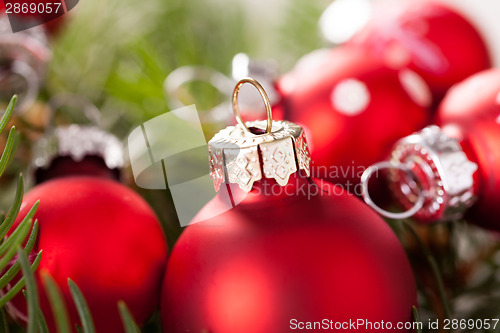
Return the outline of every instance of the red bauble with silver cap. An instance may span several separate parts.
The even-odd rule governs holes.
[[[495,222],[499,216],[498,203],[500,199],[500,134],[500,75],[500,70],[496,68],[480,72],[454,86],[445,97],[438,110],[436,117],[436,123],[446,129],[451,136],[464,141],[468,147],[470,159],[479,165],[475,185],[475,192],[479,201],[468,211],[468,218],[480,224],[500,231],[500,224]]]
[[[351,39],[348,44],[362,47],[381,58],[390,66],[396,68],[409,68],[418,73],[428,84],[437,103],[452,85],[481,70],[491,67],[491,61],[488,49],[483,37],[465,15],[446,5],[433,1],[382,1],[374,11],[373,15],[366,26]]]
[[[73,107],[81,110],[91,122],[91,125],[75,124],[55,126],[51,123],[48,127],[44,136],[38,140],[33,149],[32,165],[36,183],[40,183],[55,178],[84,175],[119,180],[124,161],[123,150],[123,145],[118,138],[100,127],[100,111],[91,103],[83,97],[70,94],[60,94],[52,98],[49,103],[53,119],[58,108],[65,107]]]
[[[388,67],[378,59],[369,55],[362,49],[344,46],[334,49],[317,50],[302,58],[291,72],[282,77],[278,83],[278,87],[283,96],[286,118],[303,125],[310,141],[313,163],[313,176],[326,179],[345,186],[356,185],[364,169],[374,162],[386,156],[394,142],[403,136],[408,135],[426,125],[428,120],[428,108],[431,104],[431,95],[425,82],[414,72],[408,69],[396,70]]]
[[[37,144],[33,161],[37,185],[24,196],[22,206],[14,225],[18,225],[36,201],[40,199],[40,205],[34,217],[39,222],[39,232],[33,253],[43,250],[43,256],[35,275],[40,295],[40,304],[52,333],[56,328],[41,275],[47,271],[58,285],[67,304],[72,327],[80,322],[66,279],[71,279],[79,286],[87,300],[98,333],[121,332],[123,328],[117,306],[118,300],[125,300],[138,324],[143,324],[158,306],[161,281],[168,251],[167,245],[158,219],[145,200],[132,190],[116,181],[123,163],[123,152],[121,142],[115,137],[95,125],[73,125],[61,126],[49,131]],[[19,295],[7,305],[8,313],[21,321],[26,321],[26,299]],[[63,98],[66,103],[68,98],[80,106],[83,99],[73,95]]]
[[[303,129],[298,125],[285,121],[272,121],[269,116],[268,121],[242,122],[224,129],[209,142],[211,172],[218,195],[204,207],[182,234],[172,251],[165,275],[162,296],[162,312],[163,328],[168,332],[207,331],[234,333],[284,332],[314,321],[348,322],[351,318],[362,318],[366,321],[392,323],[410,321],[412,306],[417,303],[415,281],[405,253],[397,238],[384,221],[356,198],[334,185],[309,178],[310,161]],[[255,80],[248,79],[238,82],[235,95],[244,82],[249,82],[262,89]],[[397,330],[393,327],[390,331],[409,332],[403,329]],[[363,332],[376,332],[367,327]]]
[[[376,164],[367,170],[363,178],[365,183],[372,171],[382,167],[392,169],[390,181],[397,199],[408,211],[404,213],[394,214],[375,207],[382,214],[392,218],[400,218],[413,216],[416,220],[426,223],[464,218],[472,222],[490,229],[500,230],[498,223],[500,192],[500,125],[497,121],[476,120],[466,128],[461,128],[455,125],[447,125],[443,127],[430,126],[417,133],[402,139],[396,144],[392,152],[389,164]],[[365,191],[365,200],[373,207],[373,203]]]

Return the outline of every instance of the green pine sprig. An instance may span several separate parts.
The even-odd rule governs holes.
[[[38,268],[42,257],[42,251],[38,252],[32,264],[27,259],[33,250],[37,238],[39,227],[37,220],[32,221],[39,205],[39,201],[37,201],[16,228],[11,228],[19,214],[24,192],[24,180],[21,173],[18,180],[16,192],[13,203],[8,213],[2,219],[0,225],[0,273],[0,290],[6,288],[22,271],[22,277],[0,297],[0,332],[9,332],[5,309],[6,304],[22,291],[27,301],[28,320],[26,333],[49,333],[45,317],[40,307],[38,296],[38,290],[33,272]],[[72,333],[68,311],[59,288],[48,272],[44,271],[41,276],[48,295],[58,333]],[[79,331],[85,333],[96,333],[92,317],[86,301],[80,289],[72,280],[68,278],[68,285],[78,312],[82,326]],[[0,157],[0,177],[5,170],[13,155],[16,139],[15,126],[11,127],[3,153]],[[121,300],[118,305],[125,331],[139,333],[140,331],[125,303]],[[18,96],[14,96],[0,120],[0,135],[6,127],[12,114]],[[12,263],[17,254],[17,259]]]
[[[29,266],[26,257],[32,252],[38,232],[38,225],[37,221],[33,222],[34,215],[38,206],[38,202],[33,206],[17,227],[13,228],[13,224],[19,213],[22,201],[24,190],[24,181],[21,173],[18,180],[16,192],[13,203],[7,215],[2,218],[0,225],[0,273],[0,290],[6,288],[19,274],[20,270],[33,272],[37,268],[41,259],[41,250],[37,255],[33,263]],[[17,295],[25,285],[26,281],[25,275],[24,275],[0,297],[0,326],[4,332],[8,332],[8,326],[6,321],[4,308],[5,304]],[[17,137],[15,128],[13,125],[9,132],[6,144],[0,157],[0,176],[2,175],[12,158]],[[6,127],[11,117],[18,97],[14,95],[0,120],[0,135]],[[36,332],[33,328],[36,323],[36,319],[30,320],[28,327],[28,332]],[[29,290],[28,295],[31,300],[32,296],[32,288],[28,288]],[[33,308],[31,303],[28,303],[28,308],[31,313]],[[17,259],[12,263],[17,254]]]
[[[42,278],[44,287],[47,292],[53,315],[56,325],[58,333],[71,333],[71,322],[68,315],[68,310],[59,287],[51,276],[47,271],[42,271]],[[74,281],[68,278],[68,285],[75,305],[78,313],[81,324],[77,326],[78,332],[85,333],[95,333],[95,328],[93,319],[85,297]],[[119,301],[117,304],[120,314],[125,333],[140,333],[140,330],[124,301]],[[43,319],[43,314],[38,317]]]

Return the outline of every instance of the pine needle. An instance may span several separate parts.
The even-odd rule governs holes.
[[[126,333],[140,333],[138,326],[135,322],[132,315],[125,302],[121,300],[121,301],[118,302],[118,307],[122,321]]]
[[[24,286],[25,281],[23,276],[7,293],[0,298],[0,308],[4,307],[7,302],[8,302],[16,296],[21,290]],[[37,269],[41,260],[42,251],[40,251],[31,266],[31,268],[33,271]]]
[[[87,303],[81,291],[77,285],[70,279],[68,279],[68,285],[78,312],[82,325],[81,332],[86,333],[95,333],[95,328],[91,313]]]
[[[38,293],[37,288],[32,270],[29,264],[26,256],[24,251],[19,247],[17,251],[18,256],[18,260],[21,266],[23,272],[26,288],[26,297],[27,301],[28,321],[27,329],[26,333],[37,333],[37,321],[39,308]],[[41,259],[41,251],[39,254],[40,261]]]
[[[13,110],[17,100],[17,95],[14,95],[11,99],[1,119],[0,120],[0,133],[2,133],[11,117],[13,112]]]
[[[42,271],[41,274],[44,286],[45,287],[56,325],[58,333],[72,333],[67,309],[60,290],[56,283],[47,271]]]

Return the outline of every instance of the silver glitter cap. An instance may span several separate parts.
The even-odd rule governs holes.
[[[397,142],[392,152],[391,159],[391,164],[403,164],[407,166],[420,184],[424,198],[423,205],[414,215],[417,220],[427,221],[448,220],[463,215],[463,212],[475,202],[476,198],[474,194],[474,181],[473,176],[478,168],[477,164],[469,160],[457,140],[448,136],[438,126],[430,126],[414,134],[404,138]],[[403,206],[408,208],[411,204],[408,199],[408,194],[411,190],[401,173],[391,173],[391,183],[395,191],[399,191],[401,195],[398,195]]]
[[[244,191],[249,192],[255,182],[264,178],[273,178],[280,186],[286,186],[291,175],[301,169],[310,177],[310,156],[304,132],[301,126],[287,121],[273,121],[269,99],[261,85],[255,80],[251,78],[244,78],[237,83],[233,93],[233,108],[238,124],[234,126],[229,126],[218,133],[208,142],[210,171],[217,192],[223,183],[236,183]],[[266,105],[267,121],[258,121],[243,123],[240,117],[237,98],[239,90],[244,83],[250,83],[258,89]]]
[[[79,162],[83,160],[86,156],[94,156],[101,157],[109,169],[118,169],[123,167],[124,163],[124,150],[122,142],[115,136],[99,127],[100,112],[96,107],[85,98],[71,94],[61,94],[54,97],[49,103],[52,113],[61,106],[68,105],[75,107],[80,108],[93,124],[85,125],[77,124],[55,127],[51,124],[48,129],[47,133],[38,141],[34,148],[34,155],[32,161],[32,165],[35,169],[40,168],[48,168],[54,159],[61,156],[71,157],[74,161]]]

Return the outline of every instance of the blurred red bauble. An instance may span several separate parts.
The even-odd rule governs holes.
[[[40,205],[35,215],[39,223],[39,234],[34,251],[44,250],[39,268],[35,273],[41,300],[41,307],[48,321],[50,331],[55,332],[54,322],[40,275],[43,270],[48,271],[61,289],[68,308],[72,324],[80,322],[67,283],[68,277],[77,283],[86,298],[98,332],[106,333],[123,332],[123,328],[117,308],[117,303],[120,299],[125,301],[139,324],[143,323],[158,306],[162,275],[164,270],[168,249],[158,220],[153,211],[140,196],[128,188],[114,181],[92,177],[70,177],[48,181],[34,188],[25,195],[19,217],[14,224],[17,225],[36,201],[40,199]],[[25,299],[21,294],[10,303],[10,311],[15,317],[25,312]]]
[[[489,52],[483,38],[472,24],[465,16],[442,4],[431,1],[393,1],[391,2],[382,2],[380,6],[366,26],[351,39],[348,44],[362,46],[370,52],[380,57],[391,67],[412,69],[424,79],[430,87],[436,102],[440,100],[452,85],[481,70],[491,67],[491,62]]]
[[[307,322],[321,321],[333,329],[336,322],[347,322],[360,318],[370,322],[405,322],[411,320],[411,309],[417,302],[415,281],[406,255],[396,236],[384,221],[360,201],[337,186],[308,178],[310,162],[301,128],[288,122],[273,122],[271,133],[265,135],[266,122],[255,122],[246,124],[252,133],[247,132],[239,125],[223,130],[209,142],[212,175],[220,192],[198,214],[182,234],[172,251],[167,268],[162,291],[162,313],[163,329],[168,332],[199,332],[238,333],[286,332],[307,327]],[[409,330],[392,328],[379,330],[362,327],[363,332],[387,331],[404,333]],[[238,152],[234,161],[229,157]],[[318,326],[307,331],[319,331]]]
[[[415,213],[414,218],[419,221],[427,223],[446,220],[465,219],[481,226],[491,229],[500,231],[500,226],[498,222],[500,193],[500,127],[500,123],[494,120],[472,120],[470,126],[464,127],[453,124],[445,125],[441,128],[434,126],[430,126],[419,132],[400,140],[394,147],[391,161],[395,168],[403,167],[411,173],[409,178],[407,172],[393,173],[392,178],[392,185],[397,198],[407,210],[415,205],[416,198],[422,196],[423,204]]]
[[[392,145],[398,138],[410,134],[426,125],[429,115],[427,108],[431,105],[431,96],[427,86],[419,76],[409,69],[397,70],[389,68],[378,59],[370,56],[362,49],[343,46],[334,49],[314,51],[300,60],[292,71],[282,77],[278,83],[278,88],[283,97],[286,118],[304,126],[310,142],[313,165],[313,176],[346,186],[349,191],[354,192],[351,186],[358,183],[362,173],[368,165],[386,156]]]
[[[70,277],[80,288],[87,300],[98,332],[106,333],[122,332],[123,328],[117,308],[117,302],[124,299],[139,324],[143,323],[159,305],[161,282],[168,250],[159,222],[154,212],[138,194],[118,182],[123,164],[123,145],[117,137],[95,125],[84,125],[72,124],[64,126],[49,125],[47,132],[34,144],[32,160],[36,186],[25,195],[21,210],[15,224],[19,223],[36,201],[41,200],[35,216],[39,223],[39,233],[33,253],[43,250],[42,260],[36,274],[41,298],[41,307],[48,321],[51,331],[55,331],[53,318],[43,285],[42,272],[48,272],[54,279],[62,291],[69,310],[72,324],[78,323],[79,319],[66,281]],[[98,123],[99,112],[95,106],[81,97],[73,95],[57,95],[50,102],[53,115],[58,107],[65,106],[79,107],[93,122]],[[18,295],[9,307],[14,317],[25,319],[25,298]]]
[[[462,127],[474,126],[477,120],[493,121],[500,120],[500,69],[495,68],[480,72],[453,86],[443,100],[438,109],[436,116],[436,124],[441,125],[454,123]]]
[[[463,145],[470,159],[479,165],[475,183],[475,192],[477,196],[477,202],[467,213],[468,219],[488,228],[500,230],[500,223],[496,222],[500,213],[498,202],[500,202],[500,69],[491,69],[476,74],[453,87],[445,97],[438,110],[436,124],[445,127],[451,136],[463,141]]]

